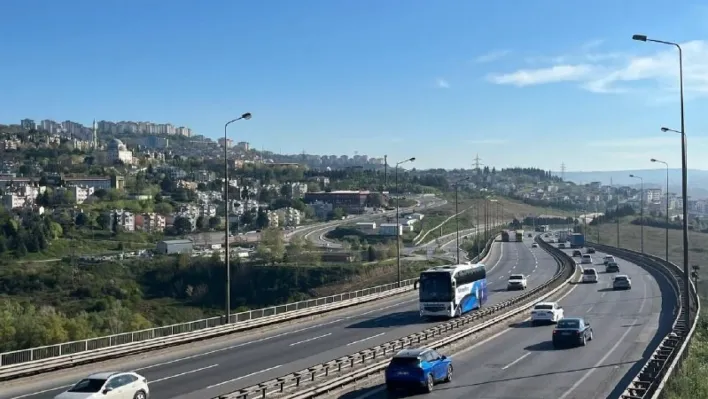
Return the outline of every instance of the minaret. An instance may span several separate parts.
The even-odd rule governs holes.
[[[92,137],[92,146],[94,150],[97,150],[98,148],[97,127],[97,124],[95,119],[93,120]]]

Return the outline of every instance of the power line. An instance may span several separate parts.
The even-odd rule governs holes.
[[[561,179],[564,180],[565,180],[565,177],[566,167],[565,163],[562,163],[561,166]]]

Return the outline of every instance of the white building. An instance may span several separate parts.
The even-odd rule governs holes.
[[[296,183],[291,183],[291,186],[292,198],[303,198],[308,191],[308,187],[306,183],[294,182]]]
[[[135,231],[135,220],[134,215],[132,212],[125,210],[120,209],[112,211],[110,214],[111,218],[111,224],[117,221],[119,228],[125,231],[131,232]]]
[[[81,204],[85,202],[94,192],[94,187],[76,186],[70,186],[68,187],[59,187],[55,189],[55,196],[63,196],[67,191],[76,204]]]
[[[279,216],[277,212],[271,211],[267,211],[267,215],[269,223],[268,226],[273,227],[278,227],[280,224]]]
[[[154,213],[146,213],[142,215],[143,219],[143,223],[142,227],[143,231],[150,232],[164,232],[166,224],[166,220],[164,216]]]
[[[107,150],[107,159],[110,164],[112,164],[120,160],[121,161],[126,164],[132,164],[133,160],[133,156],[132,151],[128,150],[124,143],[118,139],[114,139],[108,143]]]
[[[300,225],[301,221],[301,216],[300,212],[296,209],[289,207],[285,208],[279,209],[275,212],[278,213],[279,218],[282,222],[283,226],[296,226]]]
[[[2,198],[3,207],[7,209],[12,209],[21,208],[27,205],[27,197],[12,193],[10,194],[5,194]]]

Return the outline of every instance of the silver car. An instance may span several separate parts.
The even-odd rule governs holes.
[[[613,289],[616,290],[631,290],[632,286],[632,283],[630,278],[626,275],[618,275],[614,277],[613,282]]]

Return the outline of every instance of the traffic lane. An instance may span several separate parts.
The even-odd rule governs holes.
[[[593,340],[587,346],[562,350],[554,350],[551,343],[552,327],[531,327],[528,322],[516,324],[495,339],[467,353],[455,356],[456,383],[441,386],[435,397],[444,398],[467,398],[472,396],[482,398],[556,398],[561,399],[606,397],[629,368],[642,360],[642,353],[651,339],[655,334],[660,315],[662,298],[660,286],[653,277],[636,266],[625,265],[635,277],[633,290],[612,292],[610,276],[602,276],[599,284],[575,284],[572,292],[560,301],[567,317],[577,316],[588,318],[594,330]]]
[[[441,321],[426,321],[421,319],[418,312],[418,305],[415,301],[400,312],[376,316],[372,315],[364,317],[350,319],[351,323],[343,329],[339,326],[331,325],[329,329],[321,334],[312,331],[307,337],[283,339],[277,342],[271,341],[267,348],[259,347],[248,347],[240,348],[236,357],[229,353],[221,353],[194,361],[190,361],[188,369],[173,369],[168,372],[161,370],[161,375],[147,376],[150,380],[166,378],[166,374],[179,376],[180,387],[170,388],[160,395],[172,395],[189,393],[183,389],[191,389],[199,385],[224,393],[255,384],[264,380],[300,370],[306,367],[340,357],[438,325]],[[502,292],[489,298],[488,306],[508,299],[519,294],[515,292]],[[499,273],[504,273],[512,263],[500,266]],[[196,370],[201,373],[190,372]]]
[[[385,299],[351,309],[346,309],[321,317],[279,327],[263,332],[250,332],[236,333],[227,338],[217,338],[214,342],[204,341],[181,348],[177,347],[168,352],[158,354],[150,353],[112,361],[110,369],[133,370],[144,373],[148,377],[153,380],[195,369],[191,364],[198,361],[202,358],[212,356],[219,353],[236,352],[247,346],[266,347],[279,340],[298,339],[316,335],[319,329],[327,329],[338,324],[344,326],[363,317],[378,317],[399,308],[403,308],[417,302],[417,291]],[[14,387],[5,387],[0,394],[0,398],[8,398],[51,389],[51,393],[71,384],[95,369],[83,374],[72,372],[55,377],[51,373],[29,379],[26,384]],[[35,397],[53,397],[40,395]]]
[[[208,370],[203,374],[181,375],[178,386],[165,387],[158,392],[154,391],[158,398],[195,393],[213,396],[230,392],[293,372],[301,370],[310,366],[337,358],[407,335],[411,334],[440,323],[422,321],[418,314],[416,303],[407,314],[393,315],[377,320],[364,321],[365,325],[355,324],[350,327],[363,328],[370,333],[367,337],[354,341],[346,338],[346,332],[334,332],[312,337],[303,341],[292,342],[286,347],[272,347],[269,352],[255,351],[251,348],[240,351],[237,358],[210,359],[215,364],[219,364],[218,368],[207,369],[209,364],[192,364],[198,370]],[[518,292],[502,292],[490,297],[488,304],[494,304],[519,294]],[[398,316],[403,320],[402,326],[391,325]],[[286,350],[291,361],[287,362],[282,355]],[[510,259],[507,265],[498,270],[505,271],[512,264]],[[190,391],[200,386],[199,391]]]

